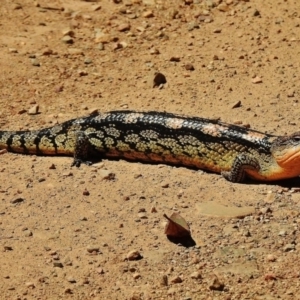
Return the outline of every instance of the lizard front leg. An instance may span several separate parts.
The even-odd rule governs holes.
[[[79,131],[75,133],[75,138],[74,155],[74,159],[71,166],[73,166],[80,167],[81,163],[83,163],[91,166],[92,162],[87,160],[91,147],[88,137],[83,131]]]
[[[260,164],[256,158],[248,154],[244,153],[237,155],[233,162],[232,166],[230,171],[225,171],[221,172],[222,176],[229,181],[237,183],[243,182],[245,178],[247,169],[248,170],[254,170],[258,172],[259,172],[260,168]]]

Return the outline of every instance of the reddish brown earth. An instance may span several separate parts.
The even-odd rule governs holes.
[[[104,160],[92,167],[70,168],[72,158],[26,156],[7,153],[0,156],[0,250],[0,299],[7,299],[222,299],[300,299],[299,243],[300,199],[299,179],[281,183],[265,184],[256,183],[234,184],[228,182],[219,175],[167,166]],[[300,4],[299,0],[226,0],[165,0],[88,1],[70,0],[4,1],[0,5],[1,130],[38,129],[91,113],[95,108],[102,112],[116,109],[155,110],[212,118],[220,118],[226,122],[247,125],[261,131],[281,135],[299,130]],[[187,248],[170,242],[164,234],[165,221],[163,214],[170,215],[177,211],[188,221],[196,246]],[[153,88],[153,76],[158,70],[167,77],[167,85]],[[143,258],[131,261],[126,256],[132,251],[138,251]],[[27,112],[37,104],[41,113],[32,115]],[[106,171],[115,175],[106,180]]]

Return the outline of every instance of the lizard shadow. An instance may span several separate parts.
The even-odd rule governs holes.
[[[266,182],[261,182],[249,179],[248,179],[244,182],[241,184],[259,185],[257,184],[273,185],[277,185],[284,188],[300,188],[300,177],[296,177],[294,178],[286,179],[274,181]]]
[[[166,162],[153,162],[149,161],[146,162],[142,160],[136,159],[130,159],[122,157],[123,158],[112,157],[100,156],[93,153],[90,160],[93,164],[101,162],[104,159],[115,161],[118,161],[123,160],[132,163],[138,163],[148,165],[157,165],[162,164],[170,166],[177,168],[183,168],[196,171],[202,171],[209,174],[217,174],[214,172],[209,170],[201,169],[191,166],[181,166],[177,164]],[[246,178],[246,180],[240,184],[247,184],[254,185],[263,184],[261,183],[268,185],[278,185],[282,187],[289,188],[300,188],[300,177],[296,177],[294,178],[286,179],[268,182],[268,181],[263,182],[261,181],[257,181],[250,179]],[[223,176],[219,174],[220,178],[221,177]]]

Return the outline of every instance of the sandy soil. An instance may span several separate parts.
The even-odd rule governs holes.
[[[175,167],[105,160],[91,167],[85,166],[75,169],[70,167],[72,159],[68,157],[35,157],[7,153],[0,156],[0,250],[0,299],[7,299],[227,299],[299,299],[299,258],[300,188],[299,179],[266,185],[258,183],[232,184],[215,174]],[[299,82],[300,2],[296,0],[222,0],[113,0],[92,1],[66,0],[11,1],[2,0],[0,8],[0,75],[1,129],[14,130],[43,128],[69,119],[87,115],[96,109],[102,112],[116,109],[157,110],[211,118],[220,118],[226,122],[247,125],[261,131],[281,135],[297,131],[299,127]],[[188,221],[196,246],[186,247],[169,242],[164,233],[165,220],[163,214],[170,215],[177,211]],[[154,73],[160,71],[167,77],[167,84],[153,88]],[[132,251],[139,251],[141,260],[129,260]],[[33,114],[37,104],[40,113]]]

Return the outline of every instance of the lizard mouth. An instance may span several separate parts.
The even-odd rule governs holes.
[[[299,149],[298,147],[294,149],[290,149],[286,151],[281,151],[274,154],[274,156],[278,164],[279,165],[283,167],[290,167],[295,168],[295,161],[299,160],[300,162],[300,148]]]

